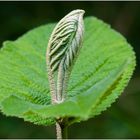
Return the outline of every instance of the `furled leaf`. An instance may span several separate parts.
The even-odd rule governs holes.
[[[50,35],[55,25],[56,24],[50,24],[43,26],[37,28],[27,33],[15,41],[6,41],[0,51],[0,108],[3,113],[8,116],[16,116],[25,120],[38,124],[48,125],[54,123],[56,117],[68,117],[73,122],[77,121],[86,120],[99,114],[112,104],[115,100],[123,91],[131,77],[135,66],[135,55],[132,48],[120,34],[113,30],[106,24],[99,20],[93,17],[85,18],[85,34],[84,39],[83,46],[80,53],[76,63],[72,71],[68,87],[67,99],[63,103],[52,105],[51,106],[51,102],[49,90],[48,81],[46,70],[46,61],[45,56],[47,43]]]
[[[82,10],[74,10],[68,14],[58,22],[53,31],[49,40],[47,50],[46,57],[47,63],[48,77],[50,85],[50,90],[52,102],[53,103],[59,102],[59,103],[64,101],[66,97],[66,92],[68,80],[71,72],[72,67],[75,61],[82,44],[83,38],[84,29],[83,18],[84,11]]]
[[[71,66],[74,59],[77,54],[77,52],[81,46],[81,43],[83,39],[84,26],[83,25],[83,15],[84,11],[82,10],[75,10],[71,12],[62,19],[60,21],[56,26],[50,38],[48,45],[48,55],[47,53],[48,61],[49,61],[48,64],[53,72],[56,71],[61,63],[64,68],[64,70],[68,69]]]

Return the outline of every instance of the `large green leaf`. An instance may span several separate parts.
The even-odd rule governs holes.
[[[86,120],[99,114],[112,104],[118,96],[122,93],[132,75],[135,65],[135,55],[130,45],[126,42],[125,38],[115,31],[110,28],[111,27],[100,20],[93,17],[85,18],[85,33],[83,46],[80,53],[71,75],[68,88],[67,99],[62,104],[51,105],[51,101],[50,97],[46,67],[46,57],[45,59],[46,49],[49,37],[55,25],[56,24],[48,24],[44,26],[39,27],[27,33],[15,41],[6,41],[0,51],[0,108],[3,113],[8,116],[16,116],[20,118],[24,118],[24,120],[32,122],[36,124],[40,124],[47,125],[55,123],[55,117],[68,117],[73,122],[77,121]]]

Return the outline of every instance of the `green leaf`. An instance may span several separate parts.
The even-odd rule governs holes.
[[[3,113],[8,116],[15,116],[34,123],[36,124],[49,125],[55,123],[55,118],[62,117],[67,117],[71,119],[72,123],[88,119],[97,115],[98,115],[113,103],[123,91],[127,85],[130,79],[134,69],[135,65],[135,55],[131,46],[127,42],[124,37],[112,29],[111,30],[110,26],[98,19],[93,17],[89,17],[85,19],[85,33],[83,46],[80,53],[72,72],[69,83],[68,88],[67,99],[63,103],[52,105],[51,104],[47,74],[46,69],[46,57],[45,59],[46,49],[49,37],[55,25],[56,24],[48,24],[37,28],[27,33],[15,41],[6,41],[0,51],[0,108]]]

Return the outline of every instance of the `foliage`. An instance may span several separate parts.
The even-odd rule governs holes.
[[[55,25],[56,24],[48,24],[37,28],[27,33],[15,41],[6,41],[3,46],[0,53],[0,108],[3,113],[8,116],[16,116],[25,120],[38,124],[49,125],[55,123],[55,117],[68,117],[71,123],[78,122],[84,120],[86,120],[99,114],[112,104],[115,100],[122,92],[126,86],[133,72],[135,65],[135,56],[133,51],[131,47],[121,35],[115,31],[111,29],[108,25],[97,19],[93,17],[89,17],[85,19],[85,33],[83,46],[80,53],[71,75],[69,83],[67,97],[66,101],[60,104],[51,105],[51,101],[49,91],[46,69],[46,60],[45,56],[47,44],[50,35]]]

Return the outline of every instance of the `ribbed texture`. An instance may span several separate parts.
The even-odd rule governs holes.
[[[50,65],[51,69],[53,72],[57,70],[59,65],[63,60],[63,64],[64,70],[66,70],[72,65],[73,61],[76,56],[78,51],[81,46],[82,45],[80,45],[83,39],[84,30],[83,19],[83,11],[81,10],[74,10],[62,19],[57,25],[53,31],[53,32],[49,41],[48,46],[48,54],[49,60],[48,64]]]
[[[83,17],[84,11],[82,10],[74,10],[68,14],[58,22],[58,23],[55,27],[50,37],[48,44],[46,55],[47,67],[49,83],[50,83],[50,89],[52,101],[52,103],[59,103],[64,101],[67,96],[66,93],[67,85],[70,73],[72,69],[72,67],[78,55],[79,50],[80,50],[83,39],[84,30]]]

